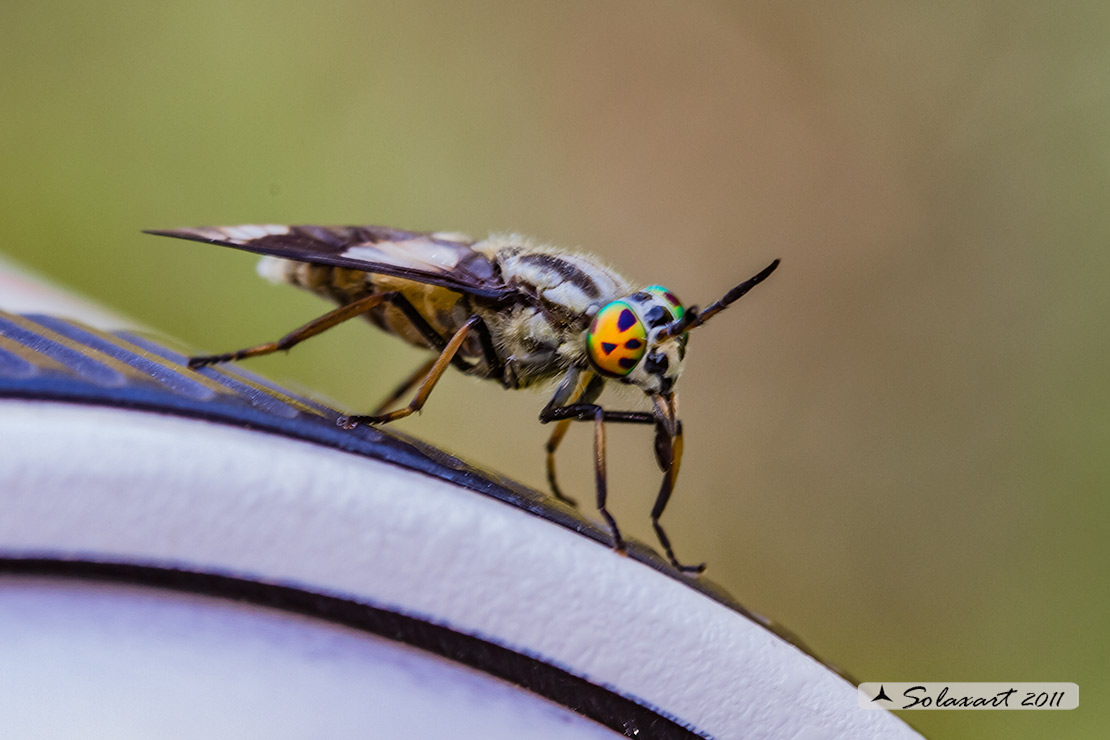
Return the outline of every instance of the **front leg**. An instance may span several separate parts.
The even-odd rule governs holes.
[[[659,521],[674,489],[681,462],[683,447],[683,428],[677,414],[677,399],[674,394],[653,394],[652,399],[656,421],[655,454],[657,462],[664,475],[651,515],[652,525],[668,559],[674,567],[683,572],[698,574],[705,570],[707,564],[686,565],[679,562],[674,554],[670,541]]]
[[[596,506],[608,525],[613,538],[613,549],[623,554],[626,548],[617,523],[607,508],[607,475],[605,429],[605,421],[624,423],[656,423],[651,413],[615,411],[608,411],[596,404],[583,402],[558,405],[559,401],[576,395],[593,400],[599,394],[604,381],[598,376],[594,376],[579,395],[572,390],[580,386],[577,371],[571,370],[554,396],[540,414],[540,423],[558,422],[548,446],[549,479],[554,486],[553,447],[561,440],[567,424],[571,421],[592,421],[594,425],[594,454]]]
[[[607,523],[613,538],[613,549],[624,555],[626,549],[623,538],[615,520],[607,508],[607,480],[605,430],[604,424],[608,415],[615,412],[606,412],[602,407],[592,404],[574,404],[569,406],[546,409],[541,417],[542,422],[558,420],[561,426],[571,420],[592,420],[594,424],[594,453],[596,504],[598,510]],[[549,472],[553,476],[553,467]],[[556,427],[557,435],[560,427]],[[562,415],[569,411],[569,415]]]
[[[615,520],[606,507],[607,497],[606,451],[604,421],[604,410],[599,407],[595,407],[594,424],[594,447],[595,469],[596,504],[599,511],[609,525],[613,538],[613,547],[619,554],[625,554],[626,548],[618,527]]]
[[[689,565],[681,563],[675,555],[668,536],[659,521],[674,489],[682,457],[682,423],[677,417],[676,401],[673,394],[652,396],[654,412],[610,411],[592,403],[572,403],[562,406],[555,405],[553,398],[540,414],[541,423],[572,420],[595,421],[595,472],[599,510],[609,524],[614,537],[614,548],[623,552],[623,541],[615,522],[605,507],[607,495],[607,480],[604,451],[605,444],[603,423],[607,421],[617,423],[655,424],[656,429],[654,449],[657,462],[664,475],[651,515],[653,527],[671,565],[681,572],[698,574],[705,570],[706,564]]]
[[[676,420],[676,429],[673,437],[669,435],[663,425],[657,426],[656,439],[656,453],[657,461],[664,474],[663,480],[651,513],[652,525],[668,559],[674,567],[683,572],[699,574],[705,570],[707,564],[687,565],[678,562],[669,539],[659,521],[672,493],[678,474],[681,461],[683,444],[681,421]]]
[[[544,422],[544,414],[550,413],[550,409],[574,402],[592,403],[600,394],[604,386],[604,379],[594,373],[581,371],[574,367],[567,371],[554,394],[541,414],[541,422]],[[557,482],[555,463],[555,454],[569,428],[572,418],[558,421],[545,447],[545,459],[548,484],[554,496],[558,499],[572,506],[577,507],[575,500],[565,495],[561,490]]]

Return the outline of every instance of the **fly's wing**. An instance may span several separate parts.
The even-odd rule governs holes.
[[[488,257],[472,248],[473,242],[460,235],[409,231],[376,226],[241,225],[237,226],[152,230],[147,233],[216,244],[297,261],[331,265],[398,277],[443,287],[463,293],[493,299],[505,299],[518,291],[506,285]]]

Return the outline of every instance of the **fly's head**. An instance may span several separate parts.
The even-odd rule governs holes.
[[[680,326],[687,313],[681,302],[665,287],[654,285],[601,307],[594,316],[586,335],[587,355],[593,370],[603,376],[640,387],[647,395],[670,394],[683,369],[688,335],[685,331],[675,333],[668,331]]]
[[[725,296],[700,311],[695,307],[684,307],[675,295],[662,286],[654,285],[605,305],[598,309],[586,334],[586,353],[593,370],[602,376],[637,386],[654,399],[660,397],[670,397],[683,368],[689,332],[702,324],[740,298],[777,268],[779,261],[775,260],[764,270],[728,291]]]

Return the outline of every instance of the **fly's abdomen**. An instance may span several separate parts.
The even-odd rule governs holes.
[[[427,328],[446,341],[473,315],[469,301],[463,294],[440,287],[405,279],[334,266],[288,260],[267,255],[258,264],[258,274],[273,282],[289,284],[310,291],[339,305],[345,305],[375,293],[397,292],[402,295],[428,326],[418,327],[403,310],[393,303],[385,302],[366,313],[366,319],[382,330],[418,347],[431,349],[435,347],[425,334]],[[483,358],[482,349],[476,337],[470,336],[460,351],[462,357],[476,359]],[[483,374],[480,368],[475,368],[479,375]]]
[[[469,301],[461,294],[439,287],[395,277],[365,274],[371,291],[380,293],[394,291],[401,294],[435,333],[444,340],[448,340],[471,316]],[[393,334],[416,346],[431,347],[420,328],[416,326],[403,310],[392,304],[384,304],[370,313],[369,319],[386,332]],[[465,344],[461,352],[465,356],[476,356]]]

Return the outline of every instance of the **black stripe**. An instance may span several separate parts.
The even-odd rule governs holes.
[[[563,279],[579,288],[590,298],[598,298],[601,294],[597,285],[589,275],[574,265],[558,257],[542,253],[523,255],[518,259],[522,262],[553,271],[560,275]]]
[[[133,584],[229,599],[316,618],[413,646],[512,683],[555,702],[628,737],[690,740],[709,736],[684,727],[650,709],[559,668],[485,640],[403,614],[351,600],[284,585],[260,582],[233,576],[137,564],[42,558],[0,558],[0,574],[73,578]]]

